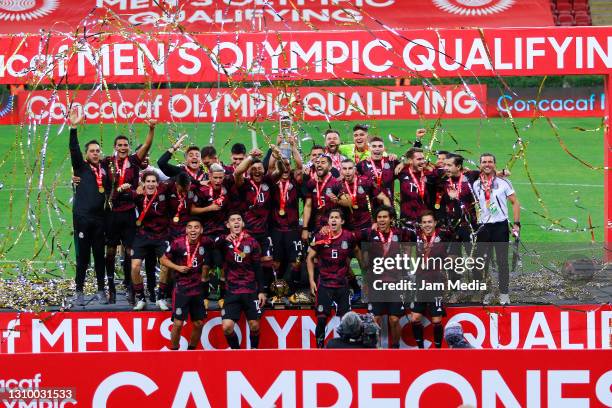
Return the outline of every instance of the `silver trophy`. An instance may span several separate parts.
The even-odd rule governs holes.
[[[281,138],[281,142],[279,148],[281,155],[284,159],[290,160],[292,155],[292,148],[288,140],[288,138],[292,136],[293,132],[292,125],[293,127],[293,121],[291,115],[286,111],[280,111],[279,114],[279,130]]]

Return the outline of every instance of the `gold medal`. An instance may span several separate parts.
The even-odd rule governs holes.
[[[141,226],[142,225],[142,221],[141,220],[137,220],[136,223],[137,226]]]
[[[357,204],[355,204],[351,207],[354,209],[358,209],[359,208]]]
[[[279,215],[282,216],[284,216],[286,214],[284,209],[280,209],[279,211]]]
[[[104,191],[104,187],[100,186],[98,190],[100,194],[101,193],[104,193],[105,189]]]
[[[247,255],[243,252],[241,252],[240,251],[239,256],[244,259],[246,256]]]
[[[440,209],[440,204],[438,203],[436,203],[434,207],[436,208],[434,209]]]
[[[177,223],[179,222],[179,218],[180,217],[176,216],[174,217],[173,218],[173,222]]]

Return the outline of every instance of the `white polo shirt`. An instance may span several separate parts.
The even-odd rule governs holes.
[[[473,183],[473,191],[479,203],[480,210],[478,216],[478,221],[480,224],[501,222],[508,220],[508,216],[507,197],[515,193],[515,192],[509,180],[504,178],[494,177],[491,189],[489,205],[487,207],[485,192],[481,184],[481,179],[479,178]]]

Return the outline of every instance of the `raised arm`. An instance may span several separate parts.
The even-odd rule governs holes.
[[[77,135],[77,126],[82,122],[83,118],[77,109],[73,108],[69,114],[69,128],[70,130],[69,147],[73,172],[76,172],[82,165],[84,161],[83,155],[81,151]]]
[[[157,164],[159,168],[165,175],[169,177],[173,177],[177,175],[182,171],[180,167],[170,164],[169,162],[171,158],[174,153],[181,145],[187,136],[187,134],[183,134],[167,151],[163,153],[161,157],[158,159]]]
[[[261,157],[262,153],[259,149],[253,149],[249,154],[236,168],[233,175],[235,180],[235,184],[239,187],[243,184],[244,180],[244,175],[249,168],[252,164],[255,158]]]
[[[146,157],[151,147],[153,141],[155,130],[156,124],[157,126],[157,121],[153,119],[149,119],[144,122],[148,125],[149,129],[147,136],[143,144],[136,153],[137,156],[140,161],[143,161]]]

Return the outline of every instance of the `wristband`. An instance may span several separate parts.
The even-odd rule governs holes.
[[[520,221],[516,221],[512,224],[519,227],[521,227],[521,225]]]

